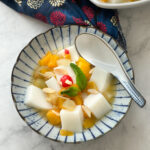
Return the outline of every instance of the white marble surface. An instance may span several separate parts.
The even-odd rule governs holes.
[[[135,71],[136,83],[137,87],[140,89],[147,100],[146,106],[142,109],[138,108],[136,104],[132,103],[131,109],[129,111],[126,117],[122,121],[119,126],[109,133],[101,138],[91,142],[80,144],[75,145],[65,144],[56,143],[48,140],[34,132],[24,123],[17,113],[13,104],[12,99],[10,93],[10,80],[12,68],[14,64],[18,54],[23,47],[35,36],[40,33],[47,30],[49,26],[42,23],[33,19],[17,13],[5,6],[0,2],[0,71],[0,138],[0,150],[42,150],[76,150],[74,149],[83,150],[146,150],[150,149],[150,116],[149,118],[150,110],[150,68],[149,70],[150,61],[150,5],[132,9],[124,10],[120,10],[120,18],[124,33],[127,40],[129,57],[133,65]]]

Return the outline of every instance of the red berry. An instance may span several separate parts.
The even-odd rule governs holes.
[[[64,75],[61,77],[61,79],[60,79],[61,82],[63,87],[68,87],[68,86],[71,86],[73,84],[73,81],[72,78],[69,75]],[[68,82],[67,84],[66,82]],[[67,80],[68,80],[68,81]],[[70,82],[70,83],[69,83]]]
[[[65,51],[65,54],[69,54],[70,53],[69,50],[65,49],[64,53]]]

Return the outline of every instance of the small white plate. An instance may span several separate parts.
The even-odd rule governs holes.
[[[120,3],[108,3],[100,2],[100,0],[90,0],[91,2],[97,6],[102,8],[113,9],[117,9],[130,8],[140,6],[149,2],[150,2],[150,0],[139,0],[134,2]]]

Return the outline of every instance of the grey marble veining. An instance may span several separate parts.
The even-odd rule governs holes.
[[[120,19],[125,36],[127,40],[128,50],[128,54],[134,68],[135,73],[136,85],[140,89],[147,100],[146,106],[142,109],[138,108],[138,106],[133,102],[131,107],[127,115],[116,128],[103,137],[93,141],[81,144],[74,145],[70,144],[66,144],[58,143],[50,141],[39,135],[30,129],[22,120],[17,113],[13,104],[10,93],[10,80],[12,68],[19,53],[22,48],[36,35],[49,29],[49,25],[44,24],[31,18],[17,13],[5,6],[0,2],[0,71],[0,131],[0,150],[41,150],[76,150],[74,149],[83,150],[148,150],[150,147],[150,116],[149,118],[150,110],[150,68],[149,70],[150,62],[150,16],[149,18],[150,10],[150,5],[140,7],[126,10],[120,10]]]

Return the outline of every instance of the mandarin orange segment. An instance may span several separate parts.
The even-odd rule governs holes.
[[[78,66],[83,72],[88,79],[89,79],[90,75],[89,70],[90,72],[91,68],[90,66],[85,64],[86,63],[80,62],[79,61]]]
[[[73,132],[62,129],[60,131],[60,135],[65,136],[72,136],[73,134]]]
[[[54,109],[52,109],[48,111],[46,115],[47,118],[49,122],[53,125],[60,125],[61,123],[59,112]]]
[[[84,59],[81,57],[80,56],[77,62],[78,67],[82,70],[86,77],[89,79],[90,75],[89,71],[91,70],[91,66],[89,62],[88,62]]]
[[[85,64],[90,66],[90,63],[85,60],[84,58],[80,57],[79,58],[77,62],[78,65],[79,62],[83,62]]]
[[[48,51],[46,55],[40,60],[39,61],[39,65],[42,66],[47,66],[50,59],[51,59],[51,55],[52,55],[50,51]]]
[[[56,55],[51,55],[50,61],[48,63],[48,67],[52,68],[57,66],[57,60],[60,58]]]

